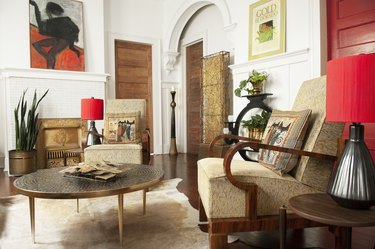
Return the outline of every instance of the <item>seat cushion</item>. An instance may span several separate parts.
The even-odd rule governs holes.
[[[241,181],[248,182],[252,182],[258,185],[257,210],[257,215],[273,215],[278,213],[279,208],[283,205],[287,205],[288,199],[296,195],[307,193],[320,192],[308,186],[302,184],[288,174],[282,176],[256,162],[232,160],[232,174]],[[223,168],[223,159],[217,158],[205,158],[198,161],[198,189],[200,197],[208,218],[218,218],[241,217],[245,217],[245,210],[246,206],[245,201],[245,191],[233,186],[225,176]]]
[[[84,153],[84,159],[85,163],[95,163],[99,162],[103,160],[109,161],[113,163],[129,163],[142,164],[142,148],[141,144],[102,144],[100,145],[95,145],[85,148]]]
[[[283,147],[295,149],[300,149],[305,135],[309,117],[311,113],[310,109],[300,111],[285,111],[273,110],[262,139],[262,143]],[[279,174],[282,175],[292,170],[297,164],[299,156],[288,153],[283,153],[265,149],[261,149],[259,152],[259,163],[273,170]]]
[[[338,139],[342,136],[342,132],[344,127],[344,123],[336,122],[326,122],[326,76],[321,77],[306,81],[301,85],[293,105],[292,110],[297,111],[308,109],[312,109],[312,113],[309,120],[309,124],[306,133],[306,137],[302,149],[308,151],[332,155],[336,155]],[[318,189],[325,191],[327,187],[333,164],[331,161],[326,161],[320,160],[310,157],[302,156],[299,165],[290,174],[303,183]]]

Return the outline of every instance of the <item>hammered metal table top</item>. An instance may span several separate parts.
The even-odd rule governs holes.
[[[28,174],[16,179],[14,182],[14,186],[17,192],[24,195],[38,198],[61,199],[86,198],[100,197],[120,194],[148,188],[156,184],[162,180],[164,175],[163,171],[152,166],[147,165],[127,164],[118,167],[125,167],[130,169],[117,176],[115,180],[107,182],[98,181],[90,179],[67,177],[62,173],[60,171],[66,167],[62,167],[46,169],[41,169],[35,172]]]

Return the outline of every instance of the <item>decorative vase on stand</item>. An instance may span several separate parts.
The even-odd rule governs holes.
[[[247,129],[249,130],[249,138],[257,140],[261,140],[262,139],[263,131],[261,128],[251,128]]]
[[[252,91],[253,94],[260,94],[262,92],[263,88],[263,81],[256,81],[258,82],[253,82],[251,83],[253,88]]]

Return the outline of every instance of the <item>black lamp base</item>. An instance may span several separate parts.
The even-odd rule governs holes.
[[[349,139],[346,144],[343,152],[337,163],[336,167],[329,182],[327,192],[338,204],[344,207],[352,209],[368,209],[373,205],[375,205],[375,168],[372,158],[364,141],[364,126],[358,123],[354,123],[350,126]]]
[[[97,131],[96,127],[95,126],[95,121],[90,121],[90,127],[88,133],[87,140],[87,144],[85,145],[89,146],[99,144],[101,144],[100,135]]]

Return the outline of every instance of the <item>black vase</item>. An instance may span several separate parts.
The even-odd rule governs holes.
[[[364,126],[358,123],[354,123],[350,126],[349,135],[349,139],[346,144],[343,152],[339,159],[329,182],[327,192],[338,204],[344,207],[352,209],[367,209],[374,205],[375,205],[375,169],[373,160],[365,143],[364,142]]]

